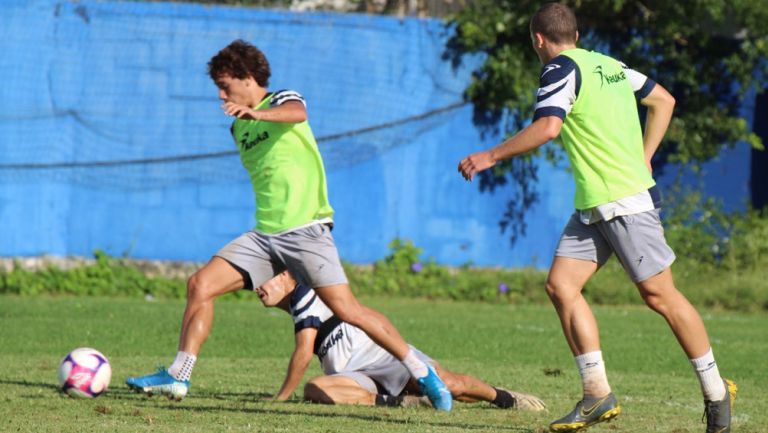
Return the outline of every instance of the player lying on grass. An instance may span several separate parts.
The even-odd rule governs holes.
[[[419,396],[418,387],[402,363],[380,347],[359,329],[338,319],[316,294],[314,290],[296,282],[288,272],[283,272],[254,290],[266,307],[277,307],[287,312],[292,316],[295,332],[295,348],[290,360],[285,380],[275,398],[280,401],[288,400],[301,381],[314,355],[318,356],[325,375],[312,378],[304,387],[304,398],[317,403],[398,406],[429,405],[428,400]],[[474,377],[451,372],[439,366],[435,361],[411,346],[419,358],[432,365],[448,387],[454,399],[467,402],[487,401],[501,408],[511,408],[536,411],[545,409],[544,403],[537,397],[493,387]]]

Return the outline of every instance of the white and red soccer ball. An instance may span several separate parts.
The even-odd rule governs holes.
[[[97,350],[90,348],[78,348],[67,354],[60,364],[58,373],[60,386],[62,391],[73,397],[86,398],[94,398],[103,393],[108,387],[111,377],[111,367],[106,357]]]

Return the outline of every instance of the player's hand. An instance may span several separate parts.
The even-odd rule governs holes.
[[[231,102],[227,102],[221,106],[225,113],[225,114],[236,117],[240,119],[245,119],[256,120],[256,114],[254,110],[244,105],[238,104]]]
[[[481,151],[470,155],[463,159],[458,166],[458,170],[467,181],[471,181],[476,174],[489,168],[495,166],[496,162],[492,156],[490,151]]]

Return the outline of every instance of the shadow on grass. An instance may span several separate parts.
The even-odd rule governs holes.
[[[251,402],[271,401],[273,394],[264,392],[224,392],[202,391],[197,390],[195,393],[195,398],[205,399],[226,400],[231,400]],[[38,382],[20,379],[6,378],[0,378],[0,386],[16,386],[39,389],[47,389],[55,393],[60,393],[61,391],[58,384],[49,382]],[[122,399],[120,398],[135,396],[141,399],[148,399],[145,395],[136,392],[118,384],[116,384],[99,397],[105,399]]]
[[[196,406],[192,407],[186,406],[169,406],[162,409],[178,410],[194,412],[230,412],[249,413],[265,415],[290,416],[306,416],[320,418],[330,418],[335,419],[342,417],[369,422],[378,422],[390,424],[410,425],[414,425],[414,420],[410,417],[406,419],[398,419],[388,416],[366,415],[351,414],[344,412],[334,412],[328,413],[307,411],[309,412],[288,410],[257,408],[230,408],[210,406]],[[423,421],[422,424],[428,425],[434,427],[444,427],[457,428],[465,430],[499,430],[526,433],[534,433],[538,431],[534,429],[516,426],[490,425],[442,422]]]
[[[335,418],[342,417],[369,422],[376,422],[401,425],[414,424],[412,417],[402,419],[392,418],[390,414],[384,416],[356,414],[335,411],[331,412],[304,411],[263,408],[253,408],[210,406],[185,406],[173,404],[166,406],[154,406],[160,409],[179,411],[200,412],[232,412],[284,416],[306,416],[320,418]],[[262,392],[207,392],[196,391],[193,400],[204,399],[209,399],[259,403],[271,402],[273,394]],[[539,430],[516,426],[492,425],[423,421],[423,424],[435,427],[448,427],[466,430],[495,430],[525,433],[534,433]],[[131,399],[138,403],[150,403],[157,400],[164,401],[165,397],[157,396],[150,398],[123,387],[111,388],[98,399],[103,400],[116,400]],[[48,389],[52,393],[61,394],[59,386],[53,383],[8,379],[0,379],[0,385],[20,386],[38,389]],[[308,405],[304,401],[291,401],[286,403]],[[24,398],[46,398],[40,395],[24,396]],[[412,415],[410,412],[403,415]],[[333,406],[323,406],[328,408]]]
[[[0,386],[17,386],[38,389],[46,389],[57,394],[63,394],[59,385],[55,383],[45,382],[35,382],[26,380],[10,379],[4,378],[0,380]],[[107,392],[100,396],[101,399],[120,398],[132,395],[134,392],[126,388],[108,388]],[[44,398],[44,395],[32,395],[23,397],[27,398]]]
[[[48,388],[55,391],[59,392],[59,386],[53,383],[39,382],[33,382],[25,380],[4,379],[0,379],[0,385],[8,385],[21,386],[33,388]]]

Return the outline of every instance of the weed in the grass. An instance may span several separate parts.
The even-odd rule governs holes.
[[[133,394],[122,384],[126,376],[150,372],[158,365],[173,361],[184,302],[82,297],[65,298],[0,296],[0,432],[25,432],[273,432],[544,432],[549,422],[565,414],[580,397],[578,376],[552,307],[500,304],[372,298],[363,301],[387,314],[410,342],[435,358],[449,369],[474,375],[494,385],[537,394],[550,405],[547,413],[527,413],[499,410],[487,404],[458,404],[449,415],[423,409],[391,409],[313,405],[296,400],[285,403],[272,402],[271,396],[280,386],[293,345],[293,327],[289,316],[266,309],[255,303],[218,302],[214,329],[195,368],[190,396],[180,403]],[[688,361],[661,317],[642,307],[598,307],[595,312],[602,329],[602,342],[609,378],[625,412],[612,424],[592,428],[589,432],[702,432],[700,420],[703,409],[699,387]],[[768,356],[768,314],[703,311],[722,373],[737,382],[740,389],[734,412],[734,431],[750,433],[765,432],[768,420],[762,391],[768,387],[768,370],[761,367]],[[109,357],[114,370],[112,386],[105,395],[93,400],[77,400],[60,395],[56,388],[56,369],[61,357],[74,347],[93,346]],[[316,361],[306,379],[320,372]]]

